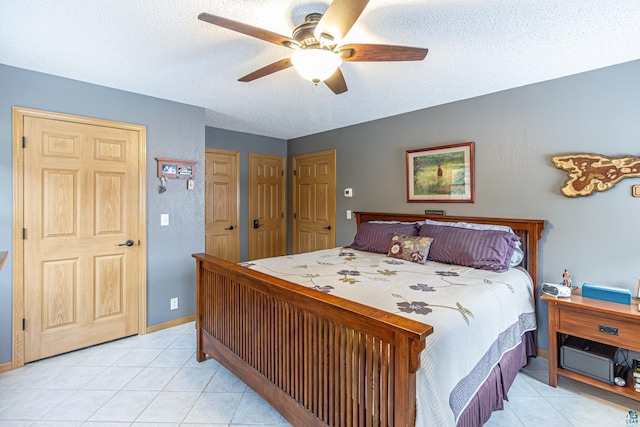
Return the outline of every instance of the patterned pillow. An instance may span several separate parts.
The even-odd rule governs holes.
[[[426,263],[427,258],[430,246],[433,239],[429,237],[413,236],[408,236],[400,234],[394,234],[391,241],[388,251],[387,256],[417,263]]]
[[[472,267],[491,271],[504,272],[508,270],[511,258],[514,251],[515,242],[520,239],[517,235],[505,231],[495,230],[478,230],[423,224],[418,235],[435,238],[428,255],[429,260],[445,263]]]
[[[418,236],[418,226],[415,224],[389,223],[377,223],[365,222],[360,225],[352,244],[346,247],[353,249],[384,254],[388,253],[389,245],[394,233],[402,234],[410,236]]]

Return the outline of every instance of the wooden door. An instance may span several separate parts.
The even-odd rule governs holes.
[[[24,341],[24,363],[138,333],[142,316],[139,310],[141,286],[146,288],[146,274],[140,274],[146,263],[141,245],[144,229],[144,192],[141,150],[144,146],[144,128],[136,130],[134,125],[121,127],[114,123],[88,119],[79,123],[65,117],[42,118],[27,115],[22,118],[22,130],[24,138],[23,159],[23,215],[24,237],[23,243]]]
[[[335,150],[313,153],[292,157],[293,180],[293,193],[292,197],[293,209],[293,253],[300,253],[308,252],[335,247],[335,226],[336,204],[335,175]]]
[[[205,252],[210,255],[218,257],[236,263],[240,261],[239,228],[239,152],[223,150],[205,149]]]
[[[285,186],[285,157],[262,155],[250,153],[249,158],[249,260],[284,255],[286,251]]]

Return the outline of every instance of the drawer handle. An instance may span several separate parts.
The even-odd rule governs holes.
[[[604,325],[599,325],[599,330],[602,334],[603,333],[611,335],[618,336],[618,328],[616,327]]]

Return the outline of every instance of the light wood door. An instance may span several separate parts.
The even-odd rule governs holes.
[[[236,263],[240,261],[239,229],[239,152],[223,150],[206,149],[205,156],[205,252],[210,255],[218,257]]]
[[[336,204],[335,173],[335,150],[325,151],[292,157],[293,180],[293,193],[292,197],[293,209],[293,253],[299,253],[308,252],[335,247],[335,226]]]
[[[140,134],[135,130],[35,117],[24,117],[24,273],[25,363],[30,361],[138,333],[139,329],[139,287],[147,284],[139,282],[139,256],[141,236],[139,221],[143,194],[139,177],[139,154]]]
[[[285,255],[286,251],[286,229],[285,210],[286,206],[285,193],[285,157],[262,155],[249,153],[249,260]]]

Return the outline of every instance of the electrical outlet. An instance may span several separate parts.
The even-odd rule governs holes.
[[[170,301],[170,310],[173,310],[178,309],[178,299],[177,297],[175,298],[171,298]]]
[[[160,225],[163,226],[168,226],[169,224],[169,214],[161,214],[161,218]]]

